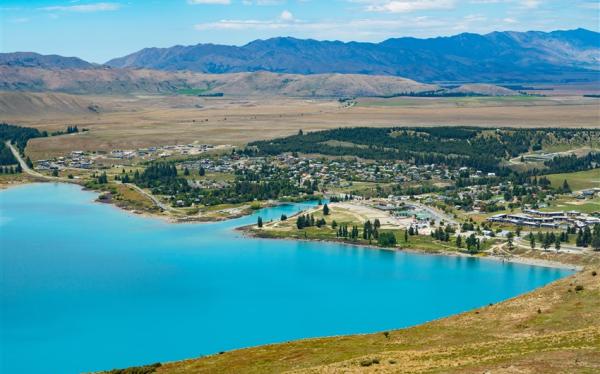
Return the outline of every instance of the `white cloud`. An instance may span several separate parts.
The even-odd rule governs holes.
[[[47,11],[61,11],[74,12],[87,13],[103,11],[113,11],[117,10],[121,8],[121,4],[117,3],[107,3],[104,2],[100,3],[95,3],[79,5],[63,6],[51,6],[40,8],[39,9]]]
[[[375,12],[400,13],[405,13],[417,11],[448,9],[454,8],[455,4],[455,0],[354,0],[353,2],[361,3],[365,4],[365,10]]]
[[[242,0],[242,4],[247,5],[269,6],[280,5],[284,3],[284,1],[282,0]]]
[[[518,22],[517,20],[513,18],[508,17],[503,19],[503,22],[511,24],[514,24]]]
[[[540,3],[541,5],[541,0],[521,0],[520,2],[522,7],[526,8],[531,9],[539,7]]]
[[[238,20],[226,19],[215,22],[197,24],[193,27],[199,31],[239,30],[270,31],[275,35],[279,35],[284,32],[324,39],[338,38],[344,40],[357,40],[357,38],[379,39],[391,36],[406,35],[414,26],[424,30],[437,28],[445,29],[450,26],[441,20],[434,20],[427,17],[412,17],[404,19],[387,20],[375,19],[368,19],[329,21],[320,21],[310,22],[294,19],[286,22],[280,17],[273,20]]]
[[[188,3],[193,5],[202,4],[215,4],[224,5],[228,5],[232,2],[229,0],[188,0]]]
[[[286,10],[285,10],[280,14],[280,18],[282,21],[289,22],[294,20],[294,16],[293,15],[290,11]]]

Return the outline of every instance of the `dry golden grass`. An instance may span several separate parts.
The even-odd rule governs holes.
[[[4,120],[18,124],[48,130],[64,129],[67,125],[74,125],[91,130],[83,134],[32,140],[28,152],[36,159],[63,154],[71,150],[108,150],[117,148],[128,149],[155,145],[188,143],[196,140],[202,143],[242,145],[250,141],[294,134],[300,129],[311,131],[341,127],[364,126],[403,126],[476,125],[494,128],[507,126],[522,127],[600,127],[600,113],[597,100],[578,97],[555,97],[532,100],[458,100],[454,98],[423,99],[419,98],[393,99],[407,101],[403,105],[342,107],[336,100],[315,100],[284,98],[204,98],[183,96],[149,97],[109,97],[87,96],[78,101],[92,102],[101,108],[99,113],[74,114],[70,112],[60,113],[37,110],[4,113]],[[370,102],[382,99],[363,99]]]
[[[504,373],[563,372],[598,372],[600,365],[600,275],[592,276],[592,270],[599,272],[597,255],[596,262],[584,271],[522,296],[504,302],[411,328],[384,333],[301,340],[293,342],[233,351],[198,359],[168,363],[158,369],[156,373],[338,373],[369,372],[421,373],[432,372]],[[577,286],[584,287],[579,292]]]

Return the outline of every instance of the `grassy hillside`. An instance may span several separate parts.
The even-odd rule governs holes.
[[[600,168],[584,171],[571,173],[551,174],[546,176],[550,180],[553,187],[561,187],[565,179],[568,183],[570,185],[571,189],[575,191],[589,188],[600,187]]]
[[[268,373],[293,372],[297,373],[378,372],[471,372],[475,373],[490,372],[572,372],[591,373],[600,370],[600,268],[597,255],[587,259],[593,262],[584,271],[522,296],[500,303],[407,329],[371,334],[312,339],[240,350],[149,368],[147,372],[168,373]]]

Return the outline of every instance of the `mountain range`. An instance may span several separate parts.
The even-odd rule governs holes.
[[[427,94],[431,92],[453,95],[513,95],[517,92],[492,84],[510,82],[600,82],[600,33],[578,29],[569,31],[539,32],[496,32],[484,35],[468,34],[428,39],[404,38],[391,39],[378,43],[303,40],[286,37],[255,41],[241,47],[206,44],[165,48],[150,48],[100,64],[90,63],[78,58],[39,54],[31,52],[0,53],[0,90],[9,91],[59,92],[76,94],[177,93],[200,95],[275,95],[311,97],[392,96],[402,94]]]
[[[121,68],[142,68],[172,71],[190,71],[215,74],[226,73],[264,71],[295,74],[313,74],[336,73],[398,76],[424,82],[471,82],[562,81],[597,80],[600,67],[600,33],[583,29],[563,31],[495,32],[483,35],[464,33],[455,36],[420,39],[410,37],[389,39],[379,43],[304,40],[288,37],[281,37],[264,40],[257,40],[240,47],[210,44],[164,48],[146,48],[126,56],[109,60],[105,65]]]

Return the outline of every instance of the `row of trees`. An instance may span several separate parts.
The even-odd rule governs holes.
[[[0,174],[15,174],[23,172],[21,166],[17,164],[15,167],[11,166],[0,166]]]
[[[356,240],[359,238],[359,230],[357,226],[351,226],[353,227],[349,230],[347,225],[340,225],[336,233],[336,237],[341,238]]]
[[[314,215],[311,215],[308,214],[304,215],[299,215],[296,221],[296,225],[298,229],[302,229],[315,226],[320,228],[326,225],[326,222],[324,218],[319,219],[315,220]]]
[[[275,155],[287,152],[315,153],[339,156],[355,156],[367,159],[392,159],[413,162],[418,165],[431,164],[443,164],[450,167],[457,166],[469,166],[479,170],[496,172],[497,175],[508,175],[511,171],[501,166],[501,161],[511,157],[516,157],[549,141],[561,141],[568,142],[579,130],[546,129],[542,130],[520,129],[502,129],[490,134],[481,129],[472,127],[398,128],[362,128],[344,128],[307,133],[302,133],[284,138],[250,143],[247,152],[262,155]],[[555,172],[582,170],[590,168],[593,162],[600,163],[600,153],[579,158],[573,156],[559,157],[547,162],[546,167]],[[327,142],[332,140],[356,144],[356,147],[336,146]],[[600,132],[596,130],[591,130],[596,138]],[[535,171],[528,175],[539,175],[539,171]]]
[[[442,241],[449,242],[451,236],[455,231],[450,225],[446,225],[446,227],[445,228],[439,227],[436,229],[431,231],[431,235],[434,239]]]
[[[576,245],[580,247],[586,247],[591,246],[595,250],[600,250],[600,223],[594,226],[593,233],[589,226],[582,230],[580,229],[577,234],[576,241]]]
[[[0,142],[5,143],[3,142],[9,141],[17,147],[21,154],[23,154],[27,143],[29,139],[40,137],[47,136],[47,133],[40,132],[39,130],[32,128],[11,125],[4,123],[0,123]]]
[[[547,251],[550,247],[554,247],[557,251],[561,249],[561,243],[568,243],[570,240],[570,235],[576,234],[575,243],[576,247],[591,247],[595,250],[600,250],[600,225],[596,224],[592,230],[589,226],[578,230],[573,227],[568,228],[567,230],[559,233],[549,232],[538,232],[537,234],[529,233],[528,238],[531,248],[535,249],[538,244]]]

